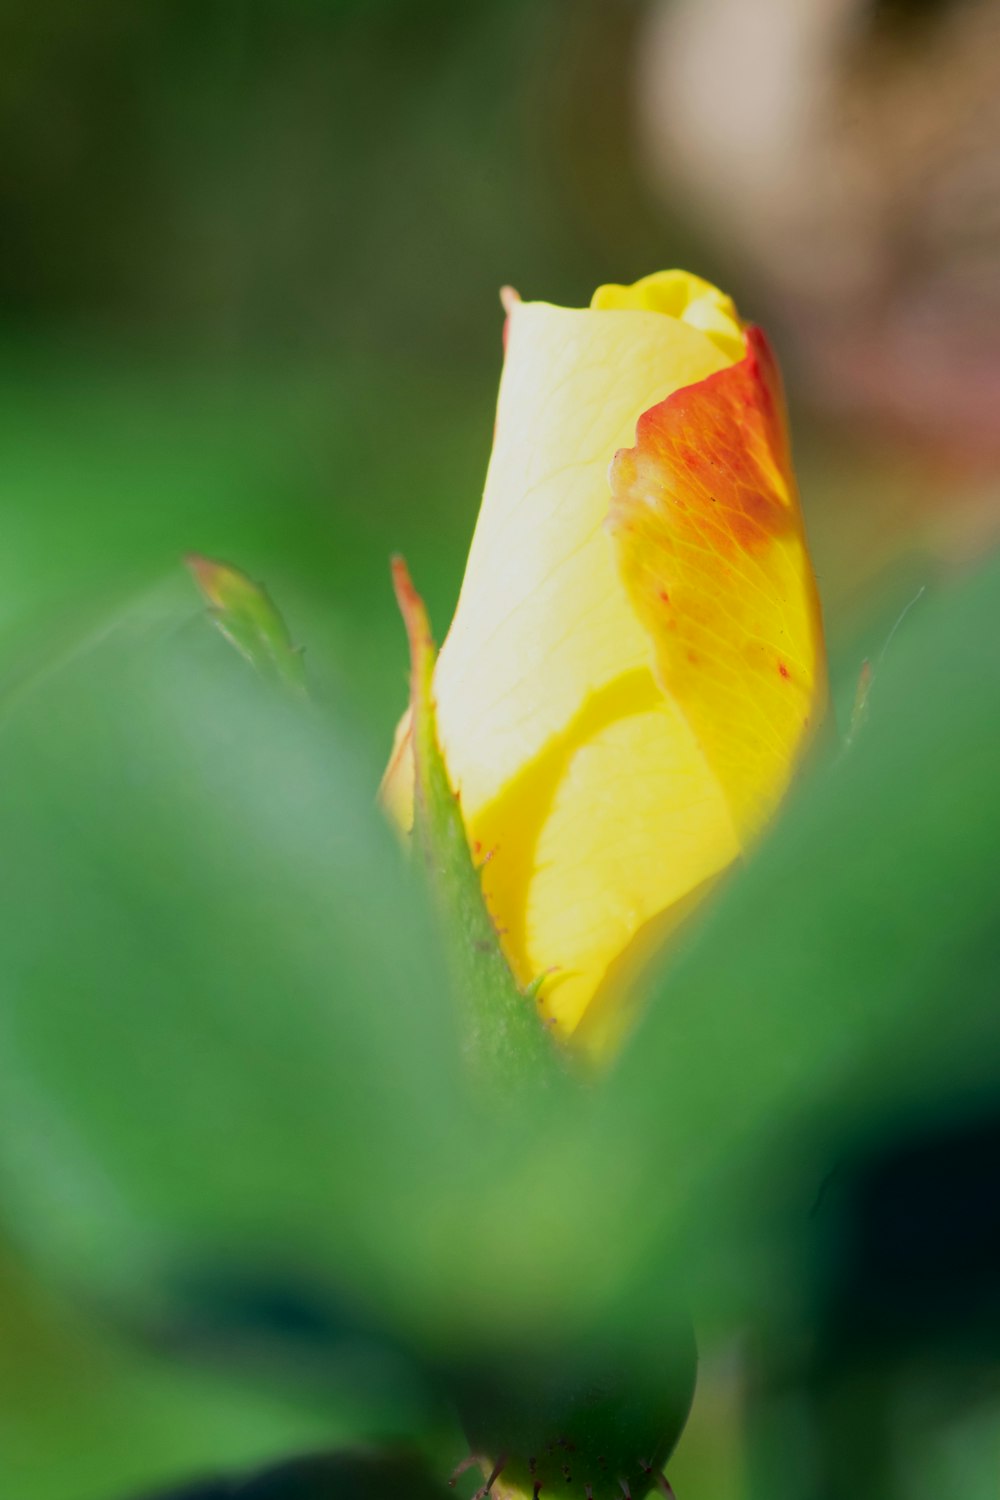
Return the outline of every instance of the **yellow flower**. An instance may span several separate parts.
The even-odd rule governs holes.
[[[559,1033],[601,1048],[614,1034],[626,957],[642,948],[636,937],[670,930],[751,843],[781,797],[827,703],[821,616],[789,460],[780,382],[762,334],[741,324],[731,299],[695,276],[671,270],[625,286],[601,286],[586,310],[508,299],[507,344],[493,451],[458,606],[437,664],[434,683],[441,747],[504,948],[521,983],[545,974],[538,1004]],[[404,719],[384,784],[385,803],[404,826],[411,820],[412,767]]]

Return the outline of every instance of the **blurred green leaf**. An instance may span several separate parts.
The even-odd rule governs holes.
[[[1000,831],[996,567],[933,599],[900,632],[870,699],[870,724],[848,757],[801,789],[773,834],[701,924],[648,980],[649,1007],[633,1043],[609,1078],[550,1117],[519,1105],[510,1132],[490,1130],[464,1091],[451,997],[428,915],[371,803],[374,781],[336,725],[266,693],[192,626],[141,652],[111,641],[20,700],[0,734],[0,975],[5,995],[0,1075],[5,1114],[16,1126],[0,1142],[4,1200],[17,1235],[69,1282],[98,1288],[153,1317],[171,1317],[198,1273],[290,1278],[317,1298],[449,1350],[498,1357],[513,1380],[521,1350],[595,1347],[646,1362],[663,1357],[678,1302],[692,1289],[721,1322],[756,1311],[769,1317],[794,1290],[795,1239],[840,1142],[898,1110],[997,1084],[994,1003],[998,966],[991,873]]]
[[[150,1317],[170,1308],[181,1283],[224,1266],[303,1284],[316,1295],[420,1307],[421,1260],[408,1252],[435,1193],[473,1144],[464,1106],[452,1002],[426,906],[373,804],[374,781],[342,732],[308,709],[263,692],[226,648],[196,622],[156,643],[112,639],[21,698],[0,733],[0,986],[0,1097],[10,1128],[0,1142],[0,1182],[13,1230],[66,1277],[140,1304]]]

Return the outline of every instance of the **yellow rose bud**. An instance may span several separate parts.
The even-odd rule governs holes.
[[[697,277],[672,270],[624,286],[601,286],[585,310],[509,298],[506,350],[492,457],[458,606],[434,676],[440,743],[474,853],[483,860],[483,890],[515,974],[524,985],[545,974],[537,1003],[559,1033],[601,1047],[615,1031],[617,961],[654,917],[661,932],[680,919],[754,838],[782,795],[827,703],[821,616],[789,460],[780,382],[762,334],[742,326],[731,300]],[[412,772],[405,719],[384,781],[384,800],[404,827],[411,819]]]

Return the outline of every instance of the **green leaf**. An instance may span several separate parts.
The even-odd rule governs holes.
[[[262,585],[256,584],[235,567],[191,553],[186,560],[193,577],[210,608],[209,613],[221,633],[263,677],[279,681],[296,693],[305,694],[306,686],[302,651],[294,646],[284,621]]]
[[[538,1072],[492,1070],[488,1089],[462,1056],[462,1022],[422,870],[410,868],[374,802],[376,767],[361,760],[348,732],[317,709],[262,689],[220,640],[188,623],[133,640],[119,630],[20,697],[0,724],[0,1110],[10,1127],[0,1135],[0,1202],[14,1242],[68,1290],[94,1298],[143,1329],[214,1328],[204,1286],[257,1286],[263,1306],[290,1297],[322,1326],[338,1326],[345,1311],[386,1331],[422,1360],[487,1358],[512,1305],[542,1331],[548,1315],[535,1296],[558,1267],[539,1269],[530,1238],[535,1206],[504,1197],[512,1167],[581,1108],[581,1091],[539,1087]],[[478,1212],[491,1202],[491,1231],[484,1236]],[[518,1226],[506,1244],[496,1225]]]
[[[409,639],[411,662],[410,729],[414,775],[414,837],[431,879],[466,1026],[467,1054],[479,1080],[503,1092],[507,1100],[566,1075],[566,1058],[539,1018],[533,989],[524,993],[515,982],[484,900],[480,876],[473,862],[458,797],[450,783],[437,738],[433,691],[436,650],[425,609],[401,557],[393,560],[394,587]]]
[[[21,698],[0,731],[0,1107],[8,1127],[0,1139],[0,1191],[13,1235],[69,1283],[85,1285],[153,1320],[172,1317],[192,1279],[237,1272],[299,1286],[321,1306],[356,1294],[419,1319],[428,1276],[426,1204],[460,1189],[477,1137],[468,1109],[448,981],[424,898],[373,804],[374,777],[342,729],[280,695],[265,693],[210,636],[187,630],[157,644],[114,639]]]

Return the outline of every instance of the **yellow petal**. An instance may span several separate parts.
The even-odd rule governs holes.
[[[542,994],[547,1012],[566,1033],[574,1028],[609,965],[646,921],[730,861],[738,848],[727,805],[685,719],[656,686],[649,639],[622,585],[606,524],[609,506],[608,466],[617,448],[632,440],[641,413],[678,389],[725,367],[731,357],[711,337],[685,320],[678,300],[678,316],[645,307],[569,310],[533,303],[512,303],[493,455],[458,608],[439,660],[435,682],[440,740],[474,846],[485,859],[484,888],[516,973],[523,983],[551,970]],[[702,299],[704,284],[689,278],[693,306]]]
[[[612,474],[612,525],[624,583],[655,648],[658,680],[689,723],[709,767],[724,791],[741,844],[748,844],[775,808],[826,706],[826,673],[820,609],[789,458],[784,410],[777,369],[761,331],[750,329],[743,360],[676,394],[642,416],[635,446],[617,455]]]
[[[630,285],[604,284],[593,293],[591,307],[597,309],[618,309],[641,308],[679,318],[690,325],[701,329],[731,361],[741,359],[744,352],[740,320],[732,299],[711,284],[689,273],[678,270],[669,270],[651,274]]]

